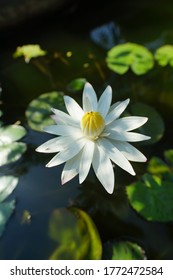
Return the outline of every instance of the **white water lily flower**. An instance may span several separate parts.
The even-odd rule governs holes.
[[[80,184],[85,180],[92,164],[92,166],[97,177],[108,193],[112,193],[114,188],[114,173],[112,163],[113,162],[120,167],[132,175],[136,175],[129,161],[146,162],[146,157],[128,142],[136,142],[151,139],[148,136],[130,131],[143,125],[147,121],[147,117],[140,117],[134,116],[119,118],[129,103],[129,99],[111,105],[112,97],[112,89],[108,85],[98,101],[95,91],[92,86],[86,82],[83,93],[83,110],[74,99],[68,96],[63,96],[68,114],[56,109],[52,109],[54,114],[53,118],[56,123],[43,129],[47,132],[59,136],[46,142],[37,148],[36,151],[46,153],[57,153],[46,166],[51,167],[65,163],[61,178],[62,184],[66,183],[78,174]]]

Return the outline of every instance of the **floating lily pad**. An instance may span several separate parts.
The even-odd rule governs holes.
[[[151,69],[153,68],[154,64],[153,56],[151,52],[146,48],[144,46],[132,43],[124,43],[126,44],[121,44],[114,47],[110,50],[108,51],[106,60],[107,64],[108,67],[115,72],[119,74],[123,74],[127,72],[129,68],[137,75],[141,75],[146,73]]]
[[[14,190],[18,183],[18,178],[17,178],[13,176],[1,176],[0,179],[0,203],[4,201],[12,192]]]
[[[44,56],[46,55],[46,51],[42,50],[40,46],[37,44],[34,45],[30,44],[31,45],[26,45],[17,47],[16,51],[14,52],[13,57],[15,58],[19,57],[24,56],[25,62],[29,62],[31,60],[29,59],[35,58],[40,56]]]
[[[152,174],[157,175],[163,175],[168,172],[169,173],[171,172],[170,168],[163,160],[158,157],[152,157],[148,164],[147,170]]]
[[[142,260],[146,259],[144,250],[138,245],[136,243],[132,243],[132,242],[127,241],[125,242],[107,242],[104,246],[103,255],[103,259],[116,260]]]
[[[71,208],[67,209],[59,209],[54,211],[50,219],[49,232],[49,237],[59,244],[57,248],[50,257],[50,259],[55,259],[59,260],[66,259],[78,260],[89,259],[101,259],[102,250],[101,241],[97,230],[93,222],[86,212],[76,208]]]
[[[160,66],[164,66],[163,67],[169,64],[172,68],[173,66],[173,45],[165,45],[163,46],[158,49],[157,50],[155,54],[155,58]]]
[[[9,202],[3,202],[12,192],[14,190],[18,183],[18,178],[11,176],[1,176],[0,179],[0,236],[1,236],[4,230],[6,223],[11,215],[15,207],[15,201],[13,200]]]
[[[163,160],[158,157],[152,157],[149,162],[147,168],[148,172],[154,175],[156,175],[160,177],[164,180],[169,180],[167,181],[173,182],[173,149],[169,149],[164,151],[164,160]]]
[[[0,162],[0,166],[14,162],[18,160],[23,154],[26,150],[26,144],[24,143],[18,142],[14,142],[20,139],[26,135],[26,131],[24,127],[17,125],[7,125],[9,126],[4,126],[0,128],[0,155],[1,153]]]
[[[55,109],[65,110],[65,107],[63,97],[63,93],[54,91],[54,92],[45,93],[41,95],[36,99],[32,100],[30,104],[28,106],[26,112],[26,116],[28,123],[28,124],[33,130],[42,131],[45,126],[49,125],[54,124],[54,122],[51,118],[51,114],[52,114],[51,108],[57,108]]]
[[[7,222],[14,210],[15,206],[15,201],[13,200],[9,202],[0,203],[0,237],[1,237],[5,228],[5,226]]]
[[[129,201],[132,207],[141,215],[148,221],[155,221],[164,222],[173,221],[173,186],[172,182],[153,175],[145,174],[140,181],[127,186],[127,193]]]
[[[87,80],[84,78],[77,78],[79,79],[75,79],[70,82],[67,86],[67,88],[70,92],[75,93],[80,91],[84,89],[83,88]]]
[[[147,141],[143,142],[143,144],[147,145],[156,143],[157,142],[163,137],[165,129],[164,122],[161,116],[156,110],[155,108],[146,104],[138,102],[134,103],[130,107],[132,115],[147,117],[148,117],[148,119],[147,123],[143,126],[139,128],[140,133],[142,133],[151,137],[151,139]]]
[[[26,150],[27,147],[25,143],[18,142],[14,142],[6,145],[1,145],[0,148],[0,155],[1,153],[0,162],[0,166],[14,162],[20,159],[23,154]]]
[[[24,127],[17,125],[7,125],[9,126],[4,126],[0,128],[0,146],[4,145],[5,144],[9,144],[15,141],[17,141],[26,135],[26,131]]]

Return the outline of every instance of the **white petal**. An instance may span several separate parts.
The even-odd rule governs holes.
[[[146,162],[147,158],[137,149],[133,146],[127,142],[112,141],[113,145],[115,145],[119,151],[123,153],[123,154],[127,159],[128,160],[136,162]]]
[[[64,184],[71,180],[72,179],[79,173],[79,166],[81,158],[81,152],[78,153],[78,154],[66,162],[63,169],[61,176],[61,183]]]
[[[131,117],[126,117],[116,120],[109,125],[108,124],[109,128],[110,128],[114,130],[123,132],[124,131],[129,131],[138,128],[147,122],[148,118],[144,117],[143,117],[129,116]]]
[[[110,108],[111,103],[112,99],[112,88],[109,86],[107,86],[107,87],[101,96],[98,102],[98,112],[100,112],[103,117],[104,119],[107,114]]]
[[[92,86],[90,85],[92,84],[86,83],[84,87],[83,96],[83,110],[86,112],[93,111],[97,111],[97,97],[95,92]]]
[[[72,135],[76,136],[74,135],[82,136],[82,135],[80,127],[76,127],[65,125],[51,125],[46,127],[45,126],[44,131],[49,133],[52,134],[66,136]]]
[[[57,109],[52,108],[52,112],[53,111],[55,115],[52,116],[53,120],[56,120],[54,121],[58,124],[64,124],[76,126],[79,124],[79,121],[78,121],[69,115],[65,113],[64,112]]]
[[[109,158],[105,152],[101,149],[95,145],[94,155],[93,157],[93,161],[92,163],[94,171],[97,177],[101,183],[108,193],[113,193],[114,185],[114,174],[112,164]]]
[[[76,136],[61,136],[54,138],[50,140],[49,140],[41,145],[36,149],[37,152],[48,153],[53,153],[65,150],[66,149],[75,141],[77,141],[79,138]]]
[[[70,115],[76,120],[80,121],[82,117],[84,114],[84,112],[77,102],[72,98],[68,96],[64,96],[64,99],[67,110]]]
[[[126,171],[132,175],[135,175],[133,168],[129,162],[121,152],[108,140],[103,138],[104,139],[99,139],[98,142],[100,146],[113,162]]]
[[[38,147],[36,149],[37,152],[47,153],[51,153],[58,152],[61,150],[59,145],[58,144],[58,143],[60,139],[60,137],[56,137],[56,138],[51,139],[47,141]]]
[[[121,102],[110,111],[106,117],[105,122],[105,124],[109,124],[110,123],[119,117],[123,112],[126,108],[129,103],[130,99],[126,99],[126,100]]]
[[[74,157],[76,154],[80,152],[80,151],[83,147],[86,141],[84,140],[86,139],[79,139],[78,141],[74,142],[69,146],[67,150],[64,150],[60,152],[52,158],[52,160],[47,163],[46,167],[51,167],[62,164],[63,163]]]
[[[147,140],[151,139],[150,138],[150,137],[145,135],[133,132],[120,132],[111,130],[109,131],[110,133],[108,137],[109,138],[120,141],[135,142],[137,142]]]
[[[83,149],[81,158],[80,162],[79,171],[79,180],[80,184],[85,180],[87,176],[90,169],[91,164],[93,159],[94,148],[95,144],[93,141],[88,140]]]

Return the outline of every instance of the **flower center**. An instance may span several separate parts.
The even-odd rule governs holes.
[[[100,135],[104,128],[105,124],[103,117],[101,116],[99,112],[94,112],[90,111],[92,112],[86,112],[82,118],[81,123],[80,123],[83,134],[87,137],[94,140]]]

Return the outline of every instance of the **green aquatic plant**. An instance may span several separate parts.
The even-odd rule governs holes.
[[[137,75],[141,75],[146,73],[151,69],[152,69],[154,65],[154,61],[152,53],[146,48],[143,46],[138,44],[132,43],[128,43],[120,44],[110,49],[107,53],[106,61],[109,68],[115,72],[122,75],[122,74],[126,73],[129,69],[129,68]]]
[[[66,259],[80,260],[84,259],[97,260],[101,259],[102,253],[102,246],[100,236],[96,227],[94,223],[88,214],[84,211],[77,208],[71,207],[66,209],[64,208],[54,210],[50,217],[49,226],[49,235],[52,240],[57,243],[57,247],[51,255],[49,259],[58,260]]]
[[[173,66],[173,45],[165,45],[161,47],[156,50],[155,54],[155,58],[159,65],[165,67],[163,66],[170,65],[172,68]]]
[[[131,184],[127,186],[127,195],[130,203],[133,208],[141,215],[149,221],[169,222],[173,220],[173,186],[172,188],[173,182],[173,150],[168,150],[164,152],[165,162],[161,159],[157,157],[152,157],[148,164],[148,173],[144,174],[138,181]]]
[[[41,49],[41,47],[37,44],[30,44],[28,45],[18,46],[16,50],[13,55],[14,58],[22,57],[23,56],[25,60],[26,64],[27,63],[33,58],[35,58],[41,56],[45,56],[47,52],[46,51]]]
[[[9,125],[0,127],[0,166],[2,166],[16,161],[21,158],[21,157],[26,150],[27,147],[25,143],[21,142],[16,142],[25,136],[26,134],[26,129],[23,127],[19,125],[13,124],[15,125]]]

